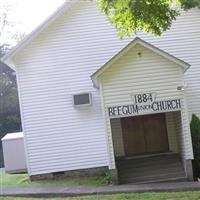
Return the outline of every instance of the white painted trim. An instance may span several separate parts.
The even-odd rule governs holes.
[[[55,20],[65,12],[69,9],[70,9],[72,5],[76,3],[79,0],[74,0],[72,1],[68,1],[66,2],[61,6],[54,12],[43,22],[38,26],[29,34],[18,44],[9,51],[6,55],[1,58],[1,61],[8,65],[10,67],[11,67],[14,71],[15,69],[13,65],[10,65],[10,63],[14,56],[20,51],[28,44],[33,40],[43,31]]]
[[[16,68],[12,60],[8,60],[4,61],[1,61],[4,63],[8,66],[15,71],[16,71]]]
[[[175,109],[173,110],[158,111],[152,112],[141,113],[133,115],[129,114],[131,115],[116,116],[112,116],[108,118],[110,119],[123,118],[130,117],[134,117],[146,115],[150,115],[157,114],[166,113],[173,112],[182,111],[182,109]]]
[[[185,113],[185,117],[187,122],[188,122],[187,126],[188,124],[188,141],[189,145],[188,145],[190,148],[190,153],[191,151],[190,156],[191,157],[185,159],[188,160],[189,159],[193,160],[194,158],[193,147],[192,142],[192,138],[190,128],[190,122],[188,114],[189,113],[188,110],[187,100],[185,96],[185,95],[184,93],[183,101],[184,105],[184,110],[183,110]],[[182,124],[182,128],[183,126],[183,119],[181,116]]]
[[[105,136],[107,151],[108,165],[109,163],[109,169],[116,169],[116,165],[114,162],[114,166],[112,166],[112,161],[110,149],[109,144],[109,140],[107,128],[108,128],[106,120],[107,119],[105,115],[104,102],[103,94],[102,89],[102,87],[100,83],[100,88],[99,92],[100,90],[101,106],[103,119],[104,125]],[[111,125],[109,126],[110,130],[111,131],[112,131],[111,129]],[[113,149],[113,153],[114,151],[114,147],[112,143]],[[112,142],[113,144],[113,139]],[[115,158],[114,161],[115,162]]]
[[[19,103],[20,109],[21,123],[24,139],[24,147],[26,160],[27,170],[29,175],[31,175],[31,171],[29,163],[29,156],[27,148],[26,130],[24,123],[23,105],[21,95],[20,81],[19,78],[18,71],[16,71],[17,88],[18,92]],[[15,65],[12,62],[13,66]]]
[[[113,57],[99,69],[94,73],[91,76],[91,78],[95,87],[99,88],[99,83],[98,79],[101,74],[105,71],[112,65],[120,58],[125,54],[132,48],[137,44],[139,44],[152,51],[161,56],[162,56],[167,59],[177,64],[183,68],[184,72],[190,67],[190,64],[187,63],[177,58],[158,48],[143,40],[138,37],[137,37],[124,48]]]

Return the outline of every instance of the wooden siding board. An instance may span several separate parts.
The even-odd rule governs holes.
[[[176,128],[176,126],[174,118],[174,112],[169,112],[165,114],[166,122],[168,136],[169,146],[170,151],[177,153],[179,153],[179,145],[177,140],[178,134]]]
[[[121,119],[119,118],[115,118],[117,119],[111,119],[111,128],[112,132],[113,144],[115,157],[123,156],[125,155],[124,148],[123,139],[122,132],[121,123]]]

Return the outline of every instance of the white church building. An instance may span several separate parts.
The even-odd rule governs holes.
[[[60,8],[4,57],[2,61],[16,71],[18,86],[28,174],[33,177],[38,175],[53,174],[59,172],[73,172],[77,171],[107,169],[111,170],[114,179],[120,183],[128,183],[133,182],[137,183],[193,179],[192,168],[193,152],[190,129],[191,114],[200,115],[200,12],[197,8],[183,13],[174,21],[170,30],[163,33],[162,37],[156,37],[143,33],[139,33],[131,38],[119,39],[116,29],[108,21],[104,14],[99,14],[99,10],[94,1],[70,1]]]

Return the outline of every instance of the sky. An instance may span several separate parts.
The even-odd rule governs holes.
[[[22,33],[28,34],[30,32],[42,22],[52,13],[59,7],[63,4],[65,0],[0,0],[0,17],[1,17],[4,10],[5,10],[5,6],[9,8],[7,13],[8,17],[8,20],[13,23],[12,24],[6,28],[4,28],[4,33],[0,38],[0,44],[6,43],[10,43],[14,44],[15,43],[13,39],[11,39],[13,34],[15,34],[19,33],[18,35]]]

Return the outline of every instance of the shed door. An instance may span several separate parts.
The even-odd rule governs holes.
[[[169,150],[168,140],[166,126],[165,118],[165,114],[154,114],[152,115],[148,115],[133,117],[122,118],[121,121],[123,136],[124,147],[126,156],[131,156],[145,154],[151,153],[166,152]]]

